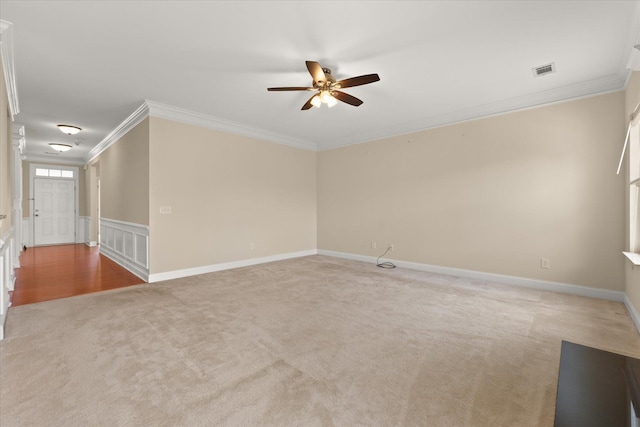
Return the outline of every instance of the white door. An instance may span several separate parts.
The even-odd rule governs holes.
[[[50,245],[70,243],[75,243],[75,187],[74,180],[34,178],[34,245]]]

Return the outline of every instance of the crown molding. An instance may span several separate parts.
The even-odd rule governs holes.
[[[148,100],[144,101],[149,108],[149,115],[155,117],[171,120],[183,123],[249,137],[261,140],[302,149],[316,151],[317,147],[314,143],[286,136],[225,119],[172,106]]]
[[[426,130],[508,113],[595,96],[624,89],[628,78],[629,70],[625,70],[619,74],[523,96],[499,101],[476,107],[459,110],[450,113],[428,117],[422,120],[410,122],[369,133],[361,133],[356,141],[351,137],[335,140],[330,144],[320,147],[313,143],[248,126],[235,122],[149,100],[145,100],[141,105],[97,145],[92,149],[84,159],[86,163],[90,163],[109,147],[146,118],[150,116],[239,135],[255,138],[261,140],[313,151],[323,151]]]
[[[13,121],[15,116],[19,113],[19,105],[17,91],[15,68],[13,49],[13,25],[11,22],[0,20],[0,61],[2,64],[7,90],[9,108],[12,120]]]
[[[90,163],[92,161],[118,140],[146,118],[149,116],[149,108],[145,101],[140,106],[113,130],[99,143],[90,151],[84,159],[86,163]]]
[[[23,160],[25,155],[26,145],[25,126],[18,123],[14,123],[12,127],[12,135],[13,145],[18,151],[20,155]]]
[[[91,150],[83,160],[87,164],[91,162],[123,136],[146,118],[150,116],[202,127],[250,137],[302,149],[316,151],[315,144],[291,138],[219,118],[148,100],[145,100],[141,105]]]
[[[332,144],[322,146],[318,151],[328,150],[406,134],[414,133],[426,130],[499,115],[560,103],[567,102],[617,91],[623,90],[626,84],[628,69],[619,74],[540,92],[499,101],[475,107],[455,111],[450,113],[428,117],[424,119],[382,129],[374,132],[362,133],[357,141],[350,138],[334,140]]]

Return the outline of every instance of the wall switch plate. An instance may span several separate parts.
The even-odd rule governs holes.
[[[160,206],[159,210],[160,214],[171,214],[172,212],[172,207],[170,206]]]
[[[377,245],[375,241],[372,241],[371,243],[371,247],[372,249],[376,249],[377,247]]]

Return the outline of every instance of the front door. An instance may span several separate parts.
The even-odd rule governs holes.
[[[34,246],[72,243],[75,243],[75,184],[73,180],[44,178],[34,178]]]

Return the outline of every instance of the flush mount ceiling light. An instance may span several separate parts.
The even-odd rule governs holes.
[[[332,76],[330,69],[324,68],[318,63],[314,61],[306,61],[307,68],[313,79],[312,87],[276,87],[266,89],[269,91],[318,91],[303,105],[302,110],[307,110],[313,107],[320,107],[324,102],[330,108],[337,104],[337,101],[341,101],[356,107],[362,104],[363,101],[339,90],[350,87],[363,85],[375,82],[381,80],[377,74],[362,75],[338,81]]]
[[[68,135],[72,135],[76,134],[82,130],[80,127],[69,125],[60,124],[56,126],[60,129],[59,130]]]
[[[71,145],[58,143],[49,143],[50,147],[59,152],[65,152],[71,149],[72,147]]]

